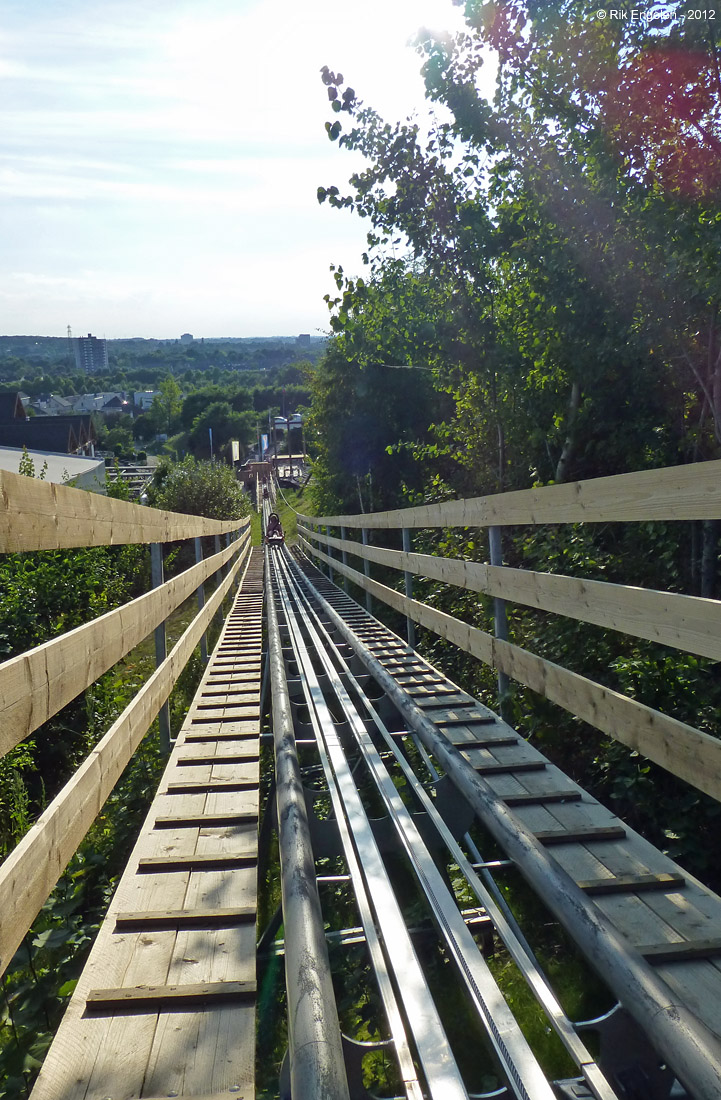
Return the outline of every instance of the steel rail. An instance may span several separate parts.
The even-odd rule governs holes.
[[[270,668],[276,779],[276,791],[283,919],[285,930],[285,957],[291,1090],[292,1096],[312,1100],[349,1100],[350,1096],[322,916],[316,883],[309,825],[296,748],[290,700],[284,671],[282,649],[267,561],[270,551],[266,549],[266,595],[268,638],[268,664]]]
[[[485,825],[602,976],[695,1100],[718,1100],[721,1095],[721,1043],[718,1037],[683,1004],[674,999],[673,993],[653,969],[624,939],[598,907],[590,903],[578,886],[509,809],[502,800],[408,696],[381,663],[314,586],[323,609],[368,670],[388,694],[404,718],[413,727]]]
[[[317,616],[298,583],[289,570],[288,581],[295,586],[297,597],[302,601],[305,628],[360,751],[360,755],[375,783],[389,818],[412,867],[438,929],[488,1035],[512,1091],[521,1100],[553,1100],[553,1092],[494,979],[457,905],[423,840],[413,819],[366,729],[365,724],[342,683],[328,653],[329,640],[325,631],[320,635],[312,620],[322,629]]]
[[[563,1010],[553,990],[523,937],[519,935],[496,898],[475,871],[471,862],[458,843],[397,743],[397,736],[390,733],[367,694],[358,682],[326,628],[319,623],[323,636],[323,647],[334,659],[369,715],[401,769],[418,803],[433,823],[446,848],[487,913],[500,939],[504,944],[566,1049],[576,1064],[596,1100],[618,1100],[617,1096],[576,1031],[572,1022]],[[414,734],[414,740],[419,745],[425,765],[437,780],[438,775],[422,744]],[[302,580],[314,591],[304,575]]]
[[[383,1003],[401,1075],[408,1100],[423,1100],[423,1094],[412,1057],[404,1023],[390,976],[386,960],[374,919],[373,910],[359,861],[352,841],[350,829],[345,817],[342,800],[336,785],[330,781],[329,791],[359,914],[374,971]],[[278,576],[280,556],[276,548],[271,559],[278,584],[279,596],[296,662],[299,662],[299,654],[295,644],[294,618],[289,599]],[[316,736],[316,743],[326,774],[333,776],[321,731],[321,720],[314,710],[311,698],[309,708],[311,720]]]

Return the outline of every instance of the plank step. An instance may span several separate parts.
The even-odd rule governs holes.
[[[125,912],[117,914],[115,919],[116,929],[120,931],[126,931],[150,929],[172,929],[230,927],[238,924],[254,922],[256,918],[256,908],[252,906],[237,908]]]
[[[255,719],[259,721],[259,707],[240,708],[233,708],[235,713],[212,715],[206,714],[199,717],[192,717],[190,721],[194,725],[203,724],[208,725],[223,724],[231,722],[237,722],[245,719],[248,720]]]
[[[94,1014],[103,1014],[125,1009],[139,1012],[161,1010],[171,1010],[188,1007],[198,1008],[224,1001],[246,1000],[256,995],[256,981],[228,981],[193,984],[102,989],[92,990],[87,995],[86,1010]]]
[[[507,762],[494,762],[475,764],[473,766],[476,772],[483,775],[490,774],[501,774],[517,772],[522,772],[539,771],[546,768],[548,762],[544,760],[531,760],[529,761]]]
[[[246,824],[255,824],[258,820],[258,813],[251,811],[242,813],[213,814],[209,813],[189,814],[177,816],[162,816],[155,819],[154,828],[159,829],[167,829],[191,827],[199,828],[221,826],[230,826]]]
[[[558,844],[596,842],[620,839],[626,837],[626,830],[620,826],[602,826],[565,830],[552,830],[535,833],[536,839],[547,846]]]
[[[621,893],[632,893],[654,891],[671,892],[685,885],[685,879],[683,875],[676,873],[663,873],[659,874],[634,874],[620,875],[609,878],[586,880],[577,884],[588,895],[601,895]]]
[[[528,792],[498,796],[509,806],[525,806],[542,805],[546,803],[567,802],[577,802],[582,800],[583,793],[575,789],[550,792]]]
[[[157,793],[171,795],[201,793],[226,792],[239,792],[257,790],[258,782],[250,780],[246,781],[212,781],[196,783],[179,783],[169,784],[166,790]]]
[[[482,724],[494,724],[497,720],[496,716],[476,713],[465,716],[445,717],[440,717],[434,720],[434,724],[439,727]]]
[[[522,739],[518,735],[512,736],[507,736],[479,738],[475,738],[471,740],[464,740],[457,738],[451,738],[451,744],[462,750],[481,748],[490,748],[497,746],[515,745],[520,743]]]
[[[204,870],[250,867],[257,863],[257,852],[253,851],[245,854],[199,854],[184,856],[147,857],[139,860],[138,867],[138,873],[153,873],[165,871]]]
[[[473,706],[473,700],[469,698],[460,695],[457,699],[453,701],[447,699],[435,702],[431,701],[419,700],[423,710],[440,709],[450,708],[457,709],[461,707],[469,707]],[[413,702],[419,703],[417,696]]]
[[[664,943],[637,947],[636,951],[654,965],[679,961],[713,958],[721,955],[721,939],[716,938],[703,941],[683,941],[675,943]]]
[[[259,759],[259,753],[255,751],[250,751],[246,753],[240,753],[209,756],[195,756],[179,757],[175,762],[177,766],[199,766],[209,764],[213,765],[220,764],[234,764],[250,762],[257,762]]]
[[[194,730],[186,732],[182,743],[191,743],[210,742],[218,740],[230,741],[234,740],[257,739],[259,735],[258,728],[247,731],[235,730],[218,730],[214,731],[210,730],[202,731]]]

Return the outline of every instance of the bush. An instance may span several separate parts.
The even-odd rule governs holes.
[[[250,504],[232,469],[224,464],[198,460],[190,456],[176,464],[164,462],[159,466],[149,493],[150,503],[157,508],[215,519],[240,519],[250,514]]]

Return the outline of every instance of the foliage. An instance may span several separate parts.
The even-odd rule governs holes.
[[[218,519],[240,519],[249,514],[250,506],[232,468],[223,464],[197,460],[191,455],[176,465],[166,461],[158,466],[149,494],[151,504],[156,507],[172,511]]]

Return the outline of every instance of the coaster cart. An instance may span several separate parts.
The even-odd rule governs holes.
[[[284,545],[284,534],[282,526],[276,513],[270,513],[266,526],[265,539],[266,546],[280,546]]]

